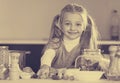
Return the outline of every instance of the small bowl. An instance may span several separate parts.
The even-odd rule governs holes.
[[[80,71],[77,69],[70,69],[72,70],[69,69],[67,70],[66,71],[66,75],[71,76],[75,76],[73,77],[77,80],[90,81],[92,81],[99,80],[102,76],[104,72],[100,71]]]

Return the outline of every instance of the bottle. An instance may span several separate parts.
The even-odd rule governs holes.
[[[111,23],[111,31],[110,32],[111,36],[111,40],[119,40],[119,30],[120,24],[119,26],[120,22],[120,19],[118,13],[118,11],[117,10],[113,10],[112,14]]]

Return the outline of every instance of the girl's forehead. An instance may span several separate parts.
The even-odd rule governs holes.
[[[65,12],[63,16],[63,20],[67,19],[70,20],[75,20],[82,21],[83,20],[81,14],[77,12]]]

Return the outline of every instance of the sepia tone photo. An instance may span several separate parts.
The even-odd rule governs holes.
[[[17,82],[20,83],[24,83],[28,82],[33,83],[38,83],[42,82],[47,83],[67,83],[65,82],[72,83],[106,83],[110,82],[115,83],[120,83],[120,9],[119,0],[60,0],[0,0],[0,59],[0,82],[7,83]]]

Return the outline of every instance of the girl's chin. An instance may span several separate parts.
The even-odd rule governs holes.
[[[79,36],[75,37],[77,36],[73,37],[72,36],[68,38],[71,40],[73,40],[79,38],[77,37],[81,37]]]
[[[74,34],[70,35],[72,34],[68,34],[63,36],[66,38],[72,40],[79,38],[80,38],[81,35],[79,34]]]

